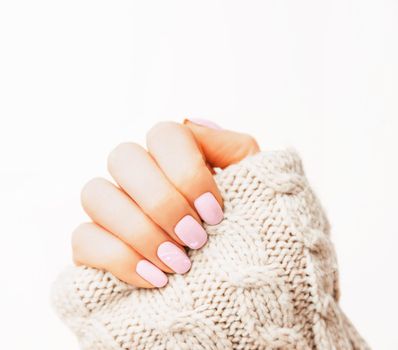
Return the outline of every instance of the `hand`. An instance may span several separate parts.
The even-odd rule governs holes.
[[[259,151],[257,143],[251,136],[222,129],[208,121],[191,119],[181,124],[170,122],[162,122],[154,126],[147,134],[147,150],[135,143],[121,143],[108,156],[108,168],[110,173],[120,187],[102,178],[91,179],[84,187],[81,194],[82,206],[93,222],[83,224],[76,228],[72,236],[72,243],[74,262],[78,265],[85,265],[108,271],[123,281],[132,285],[146,288],[161,287],[167,284],[167,273],[185,273],[190,269],[191,263],[185,252],[185,246],[192,249],[199,249],[207,242],[207,235],[202,226],[202,220],[210,225],[218,224],[223,218],[223,202],[212,175],[214,167],[223,168]]]

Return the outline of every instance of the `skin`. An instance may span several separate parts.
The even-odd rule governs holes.
[[[191,215],[197,222],[203,223],[194,205],[194,201],[204,193],[211,192],[222,209],[224,203],[213,178],[213,167],[223,168],[259,151],[258,145],[254,138],[248,135],[226,130],[208,127],[185,120],[182,124],[171,122],[161,122],[152,127],[147,134],[146,141],[147,149],[135,143],[121,143],[108,155],[108,170],[115,181],[116,185],[103,178],[94,178],[87,183],[82,190],[81,197],[82,206],[92,221],[78,226],[72,234],[72,245],[74,264],[93,267],[110,272],[123,281],[136,287],[151,288],[155,287],[136,272],[137,263],[145,258],[166,273],[175,273],[157,256],[157,249],[163,242],[171,242],[181,249],[186,249],[183,241],[175,234],[174,229],[179,220],[187,215]]]

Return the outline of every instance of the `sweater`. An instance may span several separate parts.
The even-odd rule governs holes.
[[[53,287],[52,301],[58,314],[78,337],[82,349],[96,350],[149,349],[167,350],[238,349],[244,350],[271,349],[315,349],[360,350],[369,348],[339,306],[338,269],[328,221],[317,198],[307,182],[299,156],[291,150],[261,152],[217,172],[214,176],[224,201],[224,220],[216,226],[204,226],[209,236],[208,243],[202,249],[188,251],[193,266],[186,275],[170,274],[168,286],[160,289],[138,289],[126,284],[107,272],[87,267],[70,267],[59,276]]]

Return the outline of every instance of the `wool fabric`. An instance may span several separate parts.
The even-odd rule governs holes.
[[[122,282],[109,273],[86,267],[71,267],[61,274],[54,285],[52,299],[58,314],[77,335],[82,349],[93,350],[152,349],[183,350],[317,349],[360,350],[369,348],[338,305],[339,296],[338,273],[335,253],[330,238],[328,221],[317,198],[309,186],[298,155],[292,150],[259,152],[217,173],[215,178],[224,201],[224,220],[218,225],[205,227],[210,239],[202,249],[188,251],[193,266],[186,275],[170,274],[168,286],[160,289],[137,289]]]

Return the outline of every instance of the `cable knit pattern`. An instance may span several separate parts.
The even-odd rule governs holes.
[[[293,150],[283,151],[261,152],[217,173],[215,178],[225,202],[225,219],[217,226],[205,226],[210,239],[203,249],[188,252],[193,263],[190,273],[183,275],[170,275],[169,283],[165,288],[152,290],[136,289],[120,281],[109,273],[86,267],[73,267],[61,274],[54,286],[53,302],[59,315],[78,336],[82,349],[98,350],[145,349],[189,350],[212,349],[254,349],[369,349],[338,306],[339,292],[336,258],[329,236],[329,224],[317,199],[307,183],[299,157]]]

